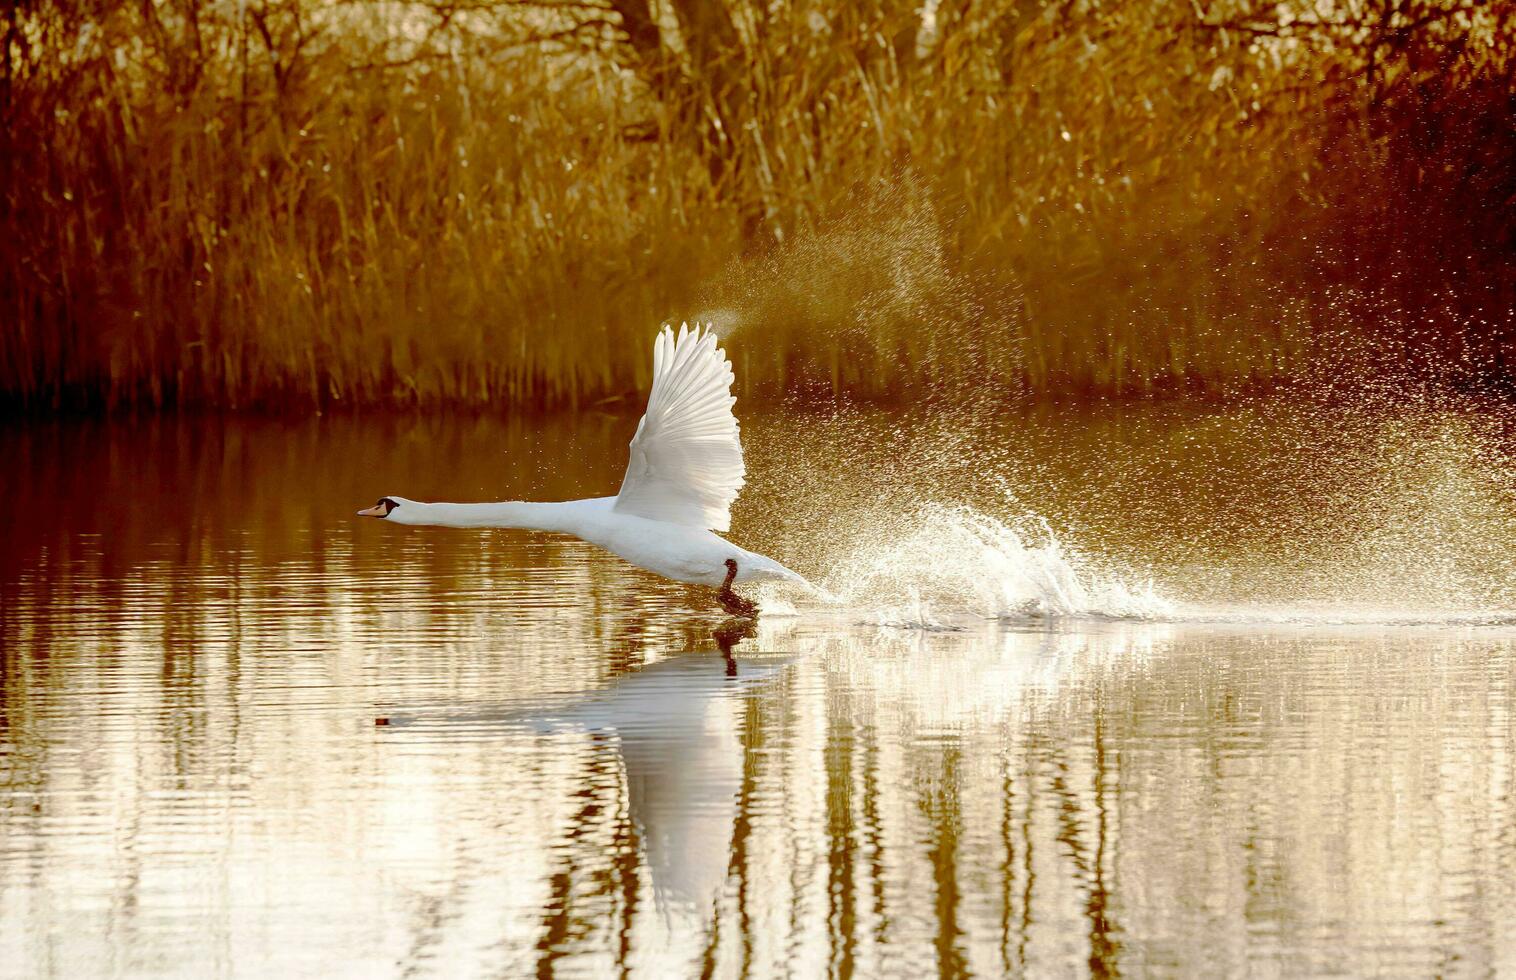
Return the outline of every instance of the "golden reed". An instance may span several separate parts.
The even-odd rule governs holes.
[[[1455,362],[1486,379],[1510,347],[1512,217],[1491,205],[1516,189],[1516,127],[1508,126],[1515,26],[1510,5],[1417,4],[1332,45],[1270,5],[1212,7],[1158,0],[1101,8],[1014,2],[921,5],[672,4],[659,21],[640,22],[641,0],[534,14],[508,3],[396,5],[218,4],[187,0],[95,9],[53,2],[9,8],[0,143],[0,400],[31,410],[178,405],[273,408],[376,404],[587,404],[634,395],[649,383],[647,349],[658,322],[703,317],[725,328],[747,394],[803,392],[889,398],[969,383],[999,392],[1075,396],[1223,395],[1297,379],[1325,361]]]

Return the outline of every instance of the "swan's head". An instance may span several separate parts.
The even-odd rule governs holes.
[[[388,496],[379,498],[374,506],[357,511],[357,516],[373,517],[386,519],[406,502],[401,498]]]

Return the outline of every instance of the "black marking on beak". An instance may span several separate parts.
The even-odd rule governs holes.
[[[367,508],[358,512],[358,516],[382,518],[386,518],[400,505],[391,498],[381,497],[372,508]]]

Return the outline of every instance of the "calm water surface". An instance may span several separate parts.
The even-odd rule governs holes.
[[[380,494],[468,500],[613,493],[635,417],[219,419],[0,427],[0,976],[344,976],[1301,975],[1516,976],[1516,621],[1510,616],[1516,499],[1506,432],[1474,413],[1320,420],[1267,409],[1090,411],[1044,411],[977,422],[876,413],[743,416],[753,483],[739,504],[733,536],[819,580],[837,602],[769,594],[755,635],[738,637],[701,590],[665,583],[573,541],[518,532],[402,528],[351,517]]]

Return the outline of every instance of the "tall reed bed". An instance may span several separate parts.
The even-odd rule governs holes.
[[[705,316],[725,326],[748,393],[819,392],[890,398],[975,384],[1000,392],[1090,396],[1228,392],[1298,380],[1331,365],[1437,367],[1482,384],[1508,376],[1516,179],[1510,8],[1412,3],[1358,12],[1355,33],[1238,5],[1208,10],[1170,0],[1117,5],[1012,2],[827,4],[619,0],[553,8],[502,3],[219,4],[190,0],[98,9],[53,1],[9,8],[0,143],[0,398],[30,408],[190,405],[288,407],[395,403],[580,404],[632,396],[647,386],[650,334],[661,320]]]

